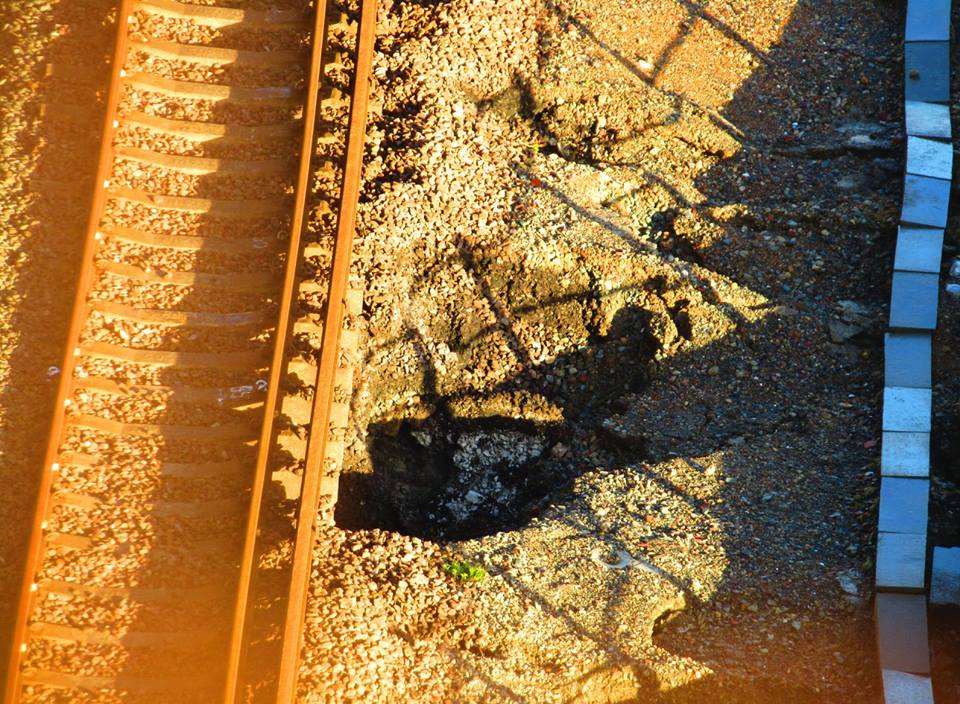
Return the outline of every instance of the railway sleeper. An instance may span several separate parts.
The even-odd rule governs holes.
[[[197,327],[247,327],[264,324],[268,317],[268,311],[247,311],[232,313],[227,313],[138,308],[134,306],[103,300],[90,300],[86,305],[91,309],[106,316],[138,323],[168,326]]]
[[[256,428],[244,425],[222,425],[218,426],[206,425],[181,425],[130,423],[84,414],[69,414],[66,420],[68,426],[121,436],[157,436],[169,441],[178,440],[203,440],[211,442],[250,441],[256,438]]]
[[[262,252],[273,249],[279,251],[276,247],[277,238],[250,238],[237,240],[207,236],[163,235],[139,229],[114,225],[100,230],[101,239],[112,239],[123,242],[143,246],[179,250],[213,252],[231,254],[242,254]]]
[[[271,474],[272,481],[278,484],[282,490],[285,499],[290,501],[299,499],[301,491],[303,478],[302,471],[302,464],[305,458],[305,444],[301,453],[294,457],[296,469],[284,468],[274,470]],[[325,445],[324,454],[324,462],[325,472],[324,477],[328,485],[331,478],[334,482],[339,475],[339,468],[342,464],[345,451],[345,443],[341,440],[330,439]],[[329,487],[325,487],[325,493],[331,493]]]
[[[161,135],[175,136],[196,141],[206,141],[215,140],[219,143],[245,144],[265,140],[288,140],[297,134],[301,128],[298,121],[291,121],[274,124],[254,125],[247,125],[185,120],[160,117],[137,111],[130,111],[119,117],[116,126],[129,125],[154,131]]]
[[[248,503],[240,498],[188,501],[165,501],[151,500],[146,504],[151,514],[157,517],[205,518],[230,515],[245,512]],[[50,502],[51,507],[62,506],[81,511],[92,511],[115,508],[113,504],[96,497],[72,492],[59,491],[52,494]]]
[[[149,647],[180,648],[193,648],[197,644],[211,644],[222,636],[213,630],[198,630],[186,632],[129,632],[119,635],[104,631],[77,628],[50,623],[34,622],[27,627],[30,637],[69,643],[110,645],[137,648]]]
[[[141,11],[174,19],[187,19],[197,23],[215,27],[221,27],[240,24],[251,27],[263,26],[294,25],[309,28],[309,17],[302,12],[293,11],[259,10],[232,8],[186,3],[175,0],[138,0],[134,6],[134,11]]]
[[[131,147],[119,146],[114,149],[116,158],[140,163],[193,175],[261,175],[287,172],[291,167],[291,160],[282,158],[254,160],[211,158],[170,154]]]
[[[224,406],[237,410],[261,406],[265,391],[262,384],[257,383],[228,387],[212,387],[214,388],[135,385],[124,384],[102,377],[85,377],[74,380],[74,387],[79,390],[89,390],[104,394],[134,398],[152,396],[161,396],[166,403],[198,404]]]
[[[301,70],[309,57],[308,51],[283,49],[251,50],[183,42],[176,39],[166,39],[155,36],[147,36],[130,42],[129,47],[136,55],[131,63],[142,68],[145,73],[176,78],[168,72],[172,70],[194,73],[207,69],[216,74],[216,79],[212,74],[209,81],[202,79],[198,82],[219,85],[246,85],[252,80],[251,88],[260,82],[270,80],[273,85],[288,85],[276,80],[283,75],[282,81],[288,80]],[[336,48],[327,48],[322,61],[323,70],[330,72],[347,72],[350,67],[348,54]]]
[[[232,65],[258,67],[272,67],[298,63],[305,63],[307,56],[306,52],[295,50],[253,51],[184,43],[155,38],[140,41],[131,41],[128,45],[131,51],[138,51],[151,57],[209,65]]]
[[[122,74],[125,78],[125,84],[135,89],[158,94],[170,98],[189,100],[204,100],[214,102],[254,103],[271,102],[299,105],[302,101],[301,90],[290,86],[267,86],[259,87],[237,86],[179,80],[142,72],[137,72],[132,74]]]
[[[100,676],[80,675],[30,667],[24,667],[21,680],[25,686],[38,686],[64,690],[81,690],[91,692],[117,691],[143,695],[184,692],[194,693],[198,684],[181,676],[164,678],[152,677],[142,677],[125,674],[113,676]]]
[[[212,352],[188,352],[135,349],[104,342],[81,343],[75,352],[78,356],[162,367],[183,367],[207,369],[252,371],[263,368],[269,360],[268,350],[243,350]]]
[[[143,190],[114,186],[107,189],[108,198],[146,206],[158,209],[242,219],[257,219],[265,216],[285,214],[290,210],[289,197],[264,200],[237,200],[215,199],[185,196],[173,196],[151,193]]]
[[[188,588],[105,587],[94,586],[60,580],[42,579],[37,584],[36,590],[39,595],[52,594],[71,596],[90,597],[108,600],[123,599],[142,604],[158,604],[208,601],[222,597],[222,590],[219,585]]]
[[[286,395],[281,402],[281,411],[289,420],[294,425],[306,427],[311,423],[313,411],[313,399],[297,395]],[[350,408],[349,403],[336,402],[331,405],[329,422],[332,428],[342,429],[348,427]]]
[[[57,530],[50,530],[43,535],[44,546],[61,554],[61,560],[55,564],[46,564],[38,576],[38,582],[44,579],[55,579],[59,581],[82,581],[96,587],[104,577],[103,564],[114,564],[119,560],[132,554],[128,543],[111,537],[100,538]],[[163,563],[167,569],[178,568],[183,574],[212,574],[228,568],[233,562],[223,556],[224,549],[234,549],[229,540],[238,539],[235,521],[230,521],[218,526],[219,534],[211,538],[207,533],[201,538],[190,539],[188,544],[182,538],[175,541],[167,540],[162,543],[155,540],[142,551],[152,559]],[[111,570],[110,578],[114,583],[109,588],[128,586],[121,573],[125,569],[142,571],[142,566],[128,567]],[[58,572],[70,571],[83,576],[82,580],[67,580],[61,576],[45,575],[47,571]],[[151,581],[139,582],[136,586],[154,589],[173,587],[168,581],[160,585]],[[210,582],[211,587],[218,584],[222,594],[223,584],[215,580]],[[195,587],[195,582],[191,581],[188,586]],[[171,517],[180,520],[188,520],[178,517]],[[179,583],[176,588],[184,588]]]
[[[243,470],[243,464],[236,461],[223,461],[221,462],[198,462],[192,463],[160,462],[157,469],[161,477],[171,477],[191,479],[198,479],[215,478],[230,475],[240,475]],[[76,467],[85,469],[97,466],[102,466],[102,461],[95,455],[70,451],[60,452],[58,467],[58,471],[62,471],[66,467]]]
[[[273,292],[280,286],[280,278],[278,273],[266,271],[217,274],[201,272],[183,271],[173,271],[157,268],[148,269],[128,264],[120,263],[108,259],[96,262],[97,268],[104,273],[144,283],[179,286],[191,286],[217,288],[241,292]]]

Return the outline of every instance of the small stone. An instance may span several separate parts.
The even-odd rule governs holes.
[[[832,341],[838,344],[844,343],[863,332],[863,328],[859,326],[832,320],[828,325],[828,329]]]
[[[847,594],[854,596],[859,596],[858,579],[857,571],[850,569],[837,573],[837,580],[841,589]]]
[[[432,437],[429,432],[422,430],[411,430],[411,435],[418,444],[423,447],[429,447],[432,442]]]

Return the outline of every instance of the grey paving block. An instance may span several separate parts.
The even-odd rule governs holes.
[[[944,230],[937,228],[929,228],[901,225],[898,230],[898,234],[895,253],[894,266],[895,270],[933,273],[939,273],[940,269],[944,234]]]
[[[927,531],[929,492],[930,484],[928,479],[896,477],[883,477],[881,483],[878,530],[883,533],[908,533],[925,535]]]
[[[879,532],[877,538],[877,554],[875,583],[877,590],[905,592],[923,591],[925,584],[926,546],[926,536],[920,534]]]
[[[883,431],[930,433],[931,421],[932,389],[896,387],[886,387],[884,391],[883,404]]]
[[[930,591],[930,602],[936,604],[947,604],[960,605],[960,548],[956,547],[952,548],[935,547],[933,551]]]
[[[877,593],[875,604],[875,616],[880,664],[883,669],[919,675],[929,675],[930,665],[927,625],[927,609],[925,597],[920,595]]]
[[[910,674],[893,670],[884,669],[882,674],[883,680],[883,686],[884,704],[934,704],[932,682],[929,677]]]
[[[907,174],[904,178],[904,188],[901,218],[901,223],[940,228],[946,227],[949,204],[951,185],[950,181],[911,174]]]
[[[949,106],[935,103],[907,100],[905,104],[906,135],[945,139],[950,140],[952,133]]]
[[[950,143],[933,139],[913,136],[909,136],[907,140],[907,173],[947,180],[952,179],[953,163],[953,149]]]
[[[930,388],[932,378],[932,334],[927,332],[916,332],[899,331],[886,334],[884,347],[885,361],[885,387]]]
[[[905,41],[950,41],[950,22],[951,0],[908,0],[905,34]]]
[[[900,476],[924,478],[929,476],[930,464],[930,434],[925,432],[882,432],[881,461],[881,476]]]
[[[913,272],[894,271],[892,283],[889,326],[893,328],[903,328],[921,330],[934,330],[937,322],[937,308],[939,292],[939,278],[937,274]]]
[[[949,82],[949,41],[907,41],[904,46],[905,73],[904,84],[905,99],[943,103],[948,102],[950,97]]]

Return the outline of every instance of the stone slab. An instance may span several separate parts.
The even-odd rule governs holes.
[[[929,433],[931,428],[931,417],[932,389],[900,387],[885,387],[883,401],[883,431]]]
[[[883,669],[883,686],[884,704],[934,704],[931,678],[897,671]]]
[[[881,476],[899,476],[925,478],[929,476],[930,466],[930,434],[925,432],[883,432],[882,436],[881,459]]]
[[[921,272],[938,274],[940,272],[944,233],[944,229],[917,227],[903,225],[899,227],[895,253],[894,270]]]
[[[893,328],[902,328],[920,330],[932,330],[936,328],[937,320],[937,309],[939,294],[939,275],[930,273],[894,271],[892,283],[889,326]]]
[[[950,143],[933,139],[912,136],[908,136],[907,143],[907,160],[906,173],[947,180],[952,179],[953,165],[953,149]]]
[[[935,547],[933,551],[930,591],[930,602],[936,604],[945,604],[960,605],[960,547],[947,548],[941,547]]]
[[[949,74],[949,41],[906,41],[904,47],[904,56],[905,68],[904,87],[905,99],[943,103],[947,103],[950,97]]]
[[[884,670],[891,670],[918,675],[929,675],[930,665],[927,625],[927,609],[925,597],[921,595],[878,593],[875,599],[875,615],[880,664]]]
[[[951,120],[948,106],[942,104],[908,100],[905,104],[905,119],[907,135],[950,140],[952,135]]]
[[[901,223],[940,228],[945,228],[948,214],[951,185],[950,181],[911,174],[907,174],[904,178],[904,187],[901,219]]]
[[[896,477],[884,477],[881,481],[878,530],[884,533],[907,533],[925,535],[927,531],[929,494],[930,483],[928,479]]]
[[[884,347],[885,361],[885,387],[931,388],[932,379],[932,335],[927,332],[898,331],[886,334]]]
[[[907,4],[907,12],[905,34],[905,41],[950,41],[950,22],[951,0],[910,0]]]
[[[923,592],[925,584],[926,546],[926,536],[921,534],[879,532],[877,538],[876,587],[879,591]]]

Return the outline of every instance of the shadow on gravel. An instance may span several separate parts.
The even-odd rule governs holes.
[[[577,479],[606,471],[640,474],[718,528],[725,573],[703,601],[686,578],[663,568],[660,576],[687,597],[683,610],[666,609],[651,624],[653,650],[640,654],[618,630],[622,594],[609,594],[600,628],[557,606],[557,596],[535,575],[496,573],[510,590],[610,656],[609,675],[627,669],[639,686],[607,689],[603,700],[576,693],[564,701],[768,704],[834,702],[838,694],[823,687],[849,684],[845,702],[874,702],[879,695],[869,604],[873,543],[880,373],[881,323],[872,324],[841,345],[826,332],[840,300],[861,301],[879,322],[887,296],[898,163],[843,147],[775,156],[780,146],[834,141],[845,125],[829,116],[858,95],[849,120],[896,120],[896,51],[901,9],[885,4],[862,37],[856,7],[833,1],[820,8],[798,4],[776,46],[765,54],[697,4],[684,2],[692,23],[703,22],[756,57],[760,65],[719,115],[674,92],[677,109],[692,106],[744,147],[695,179],[704,201],[692,204],[661,175],[647,170],[645,187],[660,187],[672,197],[649,231],[666,237],[641,237],[549,182],[542,188],[582,218],[621,238],[632,252],[649,252],[677,271],[693,262],[763,294],[767,315],[751,323],[710,285],[697,285],[706,302],[726,316],[734,332],[707,344],[697,343],[696,311],[651,280],[646,291],[661,298],[674,333],[670,344],[643,296],[620,308],[607,330],[594,324],[588,345],[550,362],[540,362],[514,331],[535,312],[563,326],[565,298],[546,296],[532,306],[511,295],[519,283],[467,248],[461,259],[499,320],[474,336],[504,335],[523,369],[483,395],[449,393],[438,382],[436,356],[414,324],[394,344],[413,344],[420,352],[424,411],[367,427],[372,474],[344,473],[336,519],[344,529],[384,528],[448,543],[518,530],[545,513],[558,522],[556,506],[577,501],[569,490]],[[816,89],[809,77],[827,50],[817,38],[835,39],[845,60],[882,46],[859,75],[832,76],[834,84]],[[708,455],[720,458],[713,470],[724,477],[717,493],[706,500],[676,485],[664,465],[681,456],[694,474],[708,470],[696,462]],[[600,38],[587,22],[549,0],[545,6],[628,70],[630,77],[660,90],[657,78]],[[692,211],[729,235],[710,246],[693,241],[678,249],[673,224],[677,211]],[[659,658],[701,664],[714,674],[665,692],[648,662]],[[619,541],[617,525],[578,512],[575,532],[643,560],[645,546]],[[493,701],[529,701],[483,668],[483,659],[456,652],[458,667],[484,682]],[[566,160],[605,166],[629,162],[600,154],[562,154]],[[678,542],[676,556],[683,559],[684,529],[668,527],[656,539]],[[489,399],[499,394],[526,413],[505,414]],[[688,37],[690,24],[655,64],[660,68]],[[718,221],[717,209],[744,205],[744,215]],[[850,672],[848,677],[819,681],[818,667]],[[857,595],[840,590],[838,577],[854,573]],[[588,672],[571,690],[604,680],[605,672]],[[579,301],[590,311],[605,294],[590,290]],[[808,111],[818,113],[809,128],[790,126]],[[640,524],[646,517],[623,511],[616,520]],[[749,170],[760,183],[745,190],[742,175]],[[536,398],[560,413],[537,412]]]

